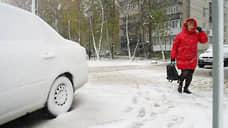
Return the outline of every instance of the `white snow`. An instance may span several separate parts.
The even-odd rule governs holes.
[[[96,67],[111,66],[122,66],[137,65],[145,65],[158,64],[167,63],[165,62],[158,61],[152,60],[139,60],[133,61],[121,59],[116,59],[111,61],[109,60],[99,60],[101,61],[93,60],[89,61],[88,64],[89,67]]]
[[[115,90],[118,95],[118,89],[121,93],[124,89],[126,94],[119,94],[126,98],[121,98],[121,101],[116,105],[128,103],[125,107],[125,115],[120,117],[117,121],[110,122],[96,125],[88,128],[149,128],[153,127],[158,128],[212,128],[212,88],[211,90],[212,79],[211,77],[197,76],[196,75],[192,83],[192,88],[193,93],[192,95],[182,94],[178,94],[176,90],[176,83],[168,83],[165,78],[165,70],[159,70],[155,68],[151,70],[129,70],[113,72],[96,74],[96,78],[101,80],[99,81],[97,86],[93,81],[86,87],[99,86],[104,84],[100,91],[103,94],[114,91]],[[228,98],[226,93],[225,98],[224,109],[225,107],[224,116],[224,127],[228,127]],[[109,80],[110,76],[118,77],[116,82]],[[101,76],[106,76],[106,80],[111,81],[108,86],[106,81],[104,81]],[[126,88],[124,80],[126,80],[128,84]],[[125,77],[121,79],[117,76]]]
[[[161,65],[157,64],[151,64],[151,61],[138,61],[131,63],[125,60],[115,60],[113,61],[89,61],[89,82],[76,93],[75,102],[73,105],[72,111],[60,116],[56,119],[44,121],[37,121],[37,119],[28,119],[18,126],[21,128],[29,127],[36,128],[46,128],[50,127],[57,128],[61,128],[65,127],[70,128],[212,128],[212,80],[211,76],[206,75],[202,75],[210,69],[196,69],[199,70],[204,70],[200,73],[196,73],[193,78],[192,84],[190,90],[194,93],[191,95],[177,93],[177,83],[169,83],[166,79],[166,68],[164,64]],[[228,94],[226,91],[224,102],[224,128],[228,128]],[[226,88],[228,85],[227,81],[225,81]]]

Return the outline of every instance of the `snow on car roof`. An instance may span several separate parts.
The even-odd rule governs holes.
[[[29,27],[27,23],[42,24],[39,26],[34,25],[33,28],[35,30],[37,30],[42,29],[39,27],[42,27],[43,30],[46,30],[46,32],[43,32],[50,36],[48,33],[50,33],[56,37],[61,37],[54,29],[43,20],[41,18],[26,10],[18,8],[8,4],[2,3],[0,3],[0,14],[1,18],[0,22],[0,26],[2,29],[0,30],[0,34],[3,36],[7,34],[7,33],[9,34],[10,33],[5,31],[8,30],[10,31],[10,27],[15,27],[16,29],[19,25],[21,29],[22,28],[24,28],[19,30],[22,31]],[[35,33],[36,33],[36,31],[32,31]],[[20,22],[19,20],[20,18]]]

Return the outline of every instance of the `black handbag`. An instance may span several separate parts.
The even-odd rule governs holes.
[[[167,65],[167,80],[170,82],[176,81],[176,79],[178,84],[179,82],[179,76],[175,66],[175,64],[171,63]]]

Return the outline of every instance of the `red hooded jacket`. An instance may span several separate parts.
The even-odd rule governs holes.
[[[196,20],[192,18],[190,18],[186,20],[183,26],[183,31],[178,34],[175,39],[173,45],[171,55],[171,59],[176,59],[178,69],[195,69],[197,64],[197,50],[198,42],[202,43],[206,43],[208,40],[208,38],[205,32],[204,31],[200,32],[196,32],[197,24]],[[195,28],[192,30],[194,31],[188,31],[186,27],[186,23],[190,20],[193,20],[195,23]]]

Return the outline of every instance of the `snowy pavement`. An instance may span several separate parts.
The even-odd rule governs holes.
[[[4,126],[6,128],[85,128],[165,128],[212,128],[212,79],[210,75],[210,69],[197,69],[193,79],[191,89],[194,93],[192,95],[182,94],[178,94],[176,90],[177,86],[176,82],[170,83],[165,79],[166,75],[165,73],[166,69],[165,64],[148,61],[128,62],[99,62],[91,61],[89,64],[89,82],[76,93],[72,111],[51,120],[44,117],[44,113],[39,111],[11,122]],[[224,102],[224,127],[228,127],[228,82],[225,81],[226,90]]]

